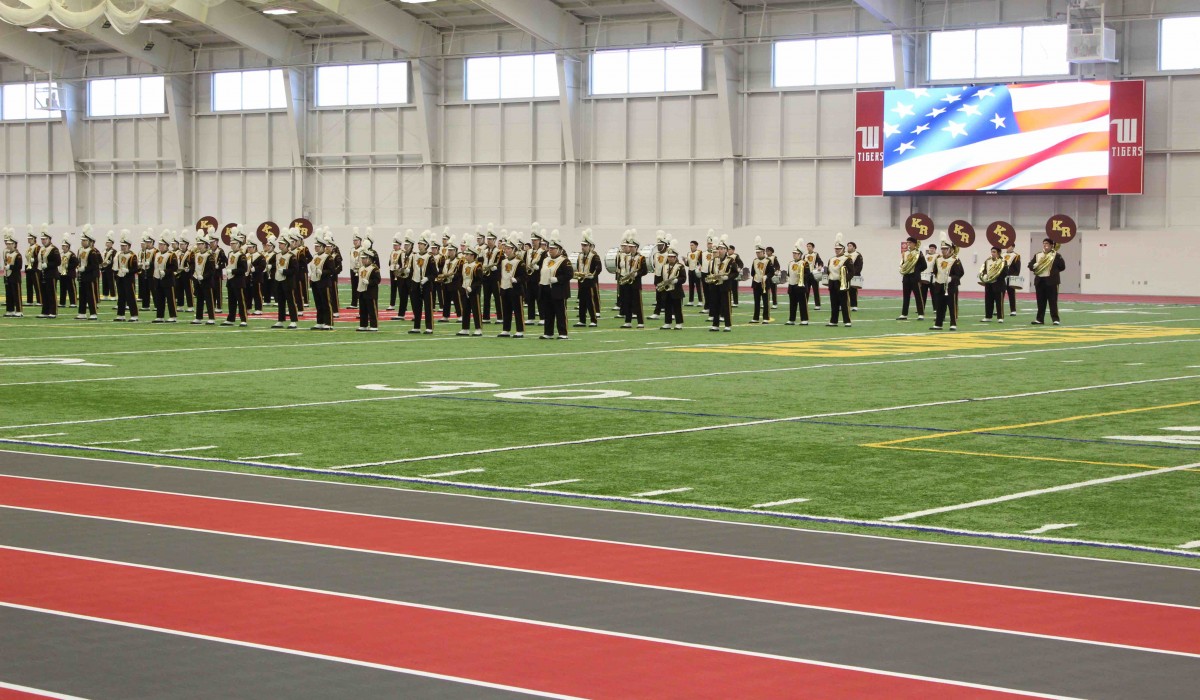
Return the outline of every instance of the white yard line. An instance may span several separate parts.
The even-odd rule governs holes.
[[[666,489],[660,490],[656,490],[638,493],[631,495],[636,498],[647,497],[651,497],[675,493],[680,493],[693,490],[693,487],[683,487],[681,488]]]
[[[684,375],[613,379],[551,385],[530,386],[511,388],[506,391],[526,391],[569,388],[600,385],[665,381],[739,375],[763,374],[832,368],[839,369],[857,367],[940,361],[955,359],[978,359],[1030,352],[1064,352],[1126,346],[1137,346],[1187,342],[1200,342],[1200,339],[1174,339],[1158,341],[1139,341],[1046,349],[964,355],[956,354],[856,362],[836,362],[778,368],[723,371]],[[298,403],[224,408],[131,415],[100,418],[0,426],[0,430],[65,426],[170,417],[232,413],[265,410],[276,410],[422,398],[427,397],[496,392],[495,388],[447,391]],[[1199,375],[1186,376],[1143,381],[1169,381],[1194,378]],[[1123,386],[1128,382],[1087,388],[1101,388],[1105,386]],[[480,358],[458,358],[463,359],[484,359]],[[629,351],[646,349],[634,348]]]
[[[931,515],[991,505],[1031,497],[1083,488],[1091,486],[1152,476],[1200,467],[1200,462],[1173,467],[1150,470],[1078,482],[1052,487],[1021,492],[993,498],[923,510],[910,513],[882,518],[885,522],[899,522]]]
[[[217,448],[219,446],[212,445],[207,446],[201,446],[182,448],[175,448],[159,450],[157,451],[165,454],[170,453],[177,453],[208,450]]]
[[[749,506],[753,509],[764,508],[793,504],[798,503],[807,502],[811,499],[805,498],[792,498],[794,499],[789,499],[771,502],[756,504]]]
[[[39,438],[63,436],[68,434],[64,432],[59,432],[55,433],[51,433],[33,434],[13,436],[13,439],[35,439]]]
[[[97,445],[122,444],[140,442],[141,438],[132,438],[134,439],[116,440],[100,441],[86,442],[81,444],[92,446]]]
[[[1051,531],[1075,527],[1077,527],[1079,523],[1072,523],[1068,524],[1064,523],[1053,523],[1051,524],[1047,524],[1037,528],[1025,531],[1024,534],[1040,534]]]
[[[576,479],[566,479],[551,481],[528,484],[527,487],[532,488],[561,485],[564,484],[580,482],[583,479],[574,478]]]
[[[563,441],[508,446],[450,453],[446,453],[357,464],[331,466],[327,469],[341,470],[392,465],[524,450],[608,442],[622,440],[704,432],[735,428],[749,427],[827,418],[860,415],[976,402],[1014,399],[1104,388],[1193,379],[1200,379],[1200,375],[1189,375],[1180,377],[1133,381],[994,396],[965,399],[956,399],[876,408],[794,416],[658,431],[603,436]]]
[[[242,457],[235,458],[238,460],[257,460],[271,458],[297,456],[301,456],[303,453],[279,453],[277,454],[272,454]]]
[[[465,469],[431,474],[421,475],[426,478],[433,478],[458,475],[472,473],[481,473],[487,471],[483,468],[472,468],[470,469]]]
[[[1200,540],[1196,540],[1184,544],[1178,545],[1178,548],[1183,549],[1195,549],[1200,548]]]

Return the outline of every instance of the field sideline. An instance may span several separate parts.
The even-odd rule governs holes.
[[[379,334],[353,333],[348,314],[334,334],[266,329],[274,319],[254,319],[248,329],[3,318],[0,324],[0,447],[8,449],[543,500],[589,507],[608,507],[1200,567],[1200,308],[1152,304],[1066,303],[1063,327],[1031,327],[1028,307],[1004,325],[978,323],[980,302],[964,301],[959,332],[928,332],[928,321],[896,322],[897,299],[865,298],[851,328],[825,328],[824,308],[807,328],[784,326],[780,317],[768,326],[751,326],[745,297],[731,333],[709,333],[692,308],[685,308],[686,330],[622,330],[609,313],[597,329],[573,329],[570,341],[543,341],[531,325],[524,340],[494,338],[499,326],[485,326],[485,338],[455,338],[458,323],[439,323],[434,337],[409,336],[409,323],[383,320]]]

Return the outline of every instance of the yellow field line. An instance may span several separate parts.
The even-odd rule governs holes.
[[[883,444],[863,445],[861,446],[895,450],[936,453],[951,454],[983,457],[1069,463],[1103,466],[1140,468],[1145,469],[1162,469],[1170,466],[1152,465],[1133,463],[1118,463],[1037,456],[1030,456],[994,453],[928,448],[900,447]],[[1183,470],[1200,473],[1200,469]]]
[[[865,447],[885,447],[910,442],[986,432],[1016,429],[1076,421],[1087,419],[1183,407],[1197,405],[1200,401],[1190,401],[1173,404],[1127,409],[1066,417],[1041,421],[980,428],[917,436],[882,442],[861,445]],[[1148,466],[1146,465],[1121,465],[1125,466]]]

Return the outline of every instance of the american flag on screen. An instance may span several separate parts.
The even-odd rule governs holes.
[[[1109,164],[1110,88],[1108,81],[1067,83],[890,90],[885,92],[883,125],[884,145],[883,188],[884,192],[1107,189]]]

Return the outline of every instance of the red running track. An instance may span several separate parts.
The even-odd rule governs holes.
[[[0,505],[109,518],[475,564],[795,604],[1166,651],[1200,654],[1200,609],[839,568],[483,528],[278,505],[6,476],[0,476]]]
[[[0,687],[0,700],[42,700],[53,697],[52,695],[42,694],[8,688]]]
[[[0,601],[14,604],[266,646],[551,693],[601,698],[674,697],[687,698],[794,697],[800,687],[810,697],[966,698],[1016,696],[1008,692],[753,655],[523,622],[320,592],[11,549],[0,547],[0,570],[21,573],[0,579]]]

